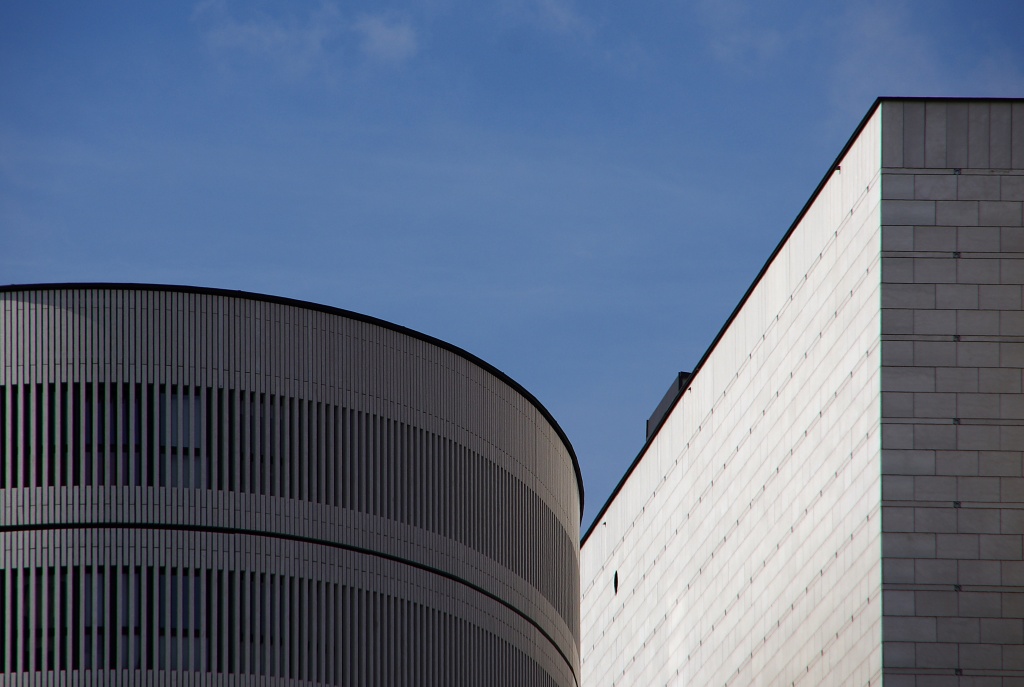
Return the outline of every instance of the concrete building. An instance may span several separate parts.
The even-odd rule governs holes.
[[[583,683],[588,687],[617,685],[884,684],[889,685],[1024,685],[1024,473],[1024,396],[1021,389],[1024,364],[1024,226],[1024,101],[882,99],[876,102],[692,374],[682,377],[641,452],[584,538],[581,555]]]
[[[565,687],[580,685],[578,541],[583,492],[576,456],[562,431],[535,398],[495,368],[451,345],[387,322],[309,303],[219,290],[131,285],[51,285],[0,288],[0,683],[13,684],[121,684],[547,685]]]

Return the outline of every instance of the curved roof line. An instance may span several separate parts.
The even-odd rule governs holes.
[[[529,401],[555,430],[561,440],[568,450],[573,463],[579,494],[581,523],[584,510],[584,486],[579,461],[572,445],[564,431],[548,410],[535,396],[519,383],[493,365],[457,346],[427,334],[371,316],[331,306],[291,298],[223,288],[162,284],[90,282],[14,284],[0,287],[0,293],[78,289],[135,290],[163,291],[232,297],[291,306],[343,317],[382,327],[425,342],[446,350],[466,360],[495,376]]]

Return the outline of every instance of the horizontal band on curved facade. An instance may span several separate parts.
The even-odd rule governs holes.
[[[276,542],[260,536],[150,529],[98,529],[87,529],[0,533],[4,554],[0,559],[0,607],[10,619],[0,630],[0,674],[90,670],[102,681],[124,671],[187,671],[196,685],[217,683],[225,673],[331,684],[439,684],[552,685],[575,684],[564,657],[530,622],[491,598],[473,592],[459,582],[376,557],[299,542]],[[203,553],[217,551],[213,561]]]
[[[500,606],[532,627],[533,638],[520,644],[485,639],[488,613],[450,635],[486,651],[556,655],[561,669],[545,659],[543,671],[554,685],[575,684],[579,665],[578,538],[582,499],[578,462],[562,432],[539,403],[508,378],[463,351],[403,328],[328,308],[236,292],[129,285],[50,285],[0,289],[0,495],[0,525],[9,537],[79,534],[127,522],[151,533],[194,530],[193,536],[236,536],[342,552],[384,561],[461,587],[461,593]],[[58,564],[18,564],[8,570],[7,583],[38,574],[45,590],[70,584]],[[181,586],[219,566],[217,551],[201,551],[204,562],[180,566]],[[339,665],[321,672],[278,676],[330,683],[352,666]],[[83,652],[44,638],[58,626],[39,622],[39,651]],[[103,562],[109,581],[134,574],[127,562],[114,558]],[[138,586],[122,589],[128,614]],[[5,672],[37,664],[5,661]],[[341,594],[333,586],[302,593]],[[415,601],[442,613],[428,598]],[[399,605],[415,600],[398,596]]]

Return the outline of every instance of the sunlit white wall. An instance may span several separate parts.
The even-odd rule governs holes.
[[[881,672],[880,422],[880,111],[870,118],[718,342],[617,496],[596,524],[582,550],[582,638],[583,682],[585,686],[687,684],[777,684],[878,683]],[[756,173],[738,184],[757,184]]]

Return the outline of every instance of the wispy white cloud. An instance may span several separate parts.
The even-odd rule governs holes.
[[[208,48],[217,56],[228,60],[253,59],[268,64],[283,76],[292,77],[303,76],[322,66],[333,41],[337,40],[344,27],[340,13],[335,4],[323,2],[305,16],[272,16],[263,12],[244,18],[235,18],[223,0],[210,0],[197,6],[193,14],[193,20],[203,25],[204,40]]]
[[[873,3],[852,5],[837,24],[834,63],[830,73],[831,97],[838,114],[862,112],[876,97],[884,95],[925,96],[1010,96],[1024,91],[1024,77],[1017,57],[1006,54],[1008,46],[989,45],[989,51],[964,54],[938,44],[936,36],[923,32],[905,0],[877,0]]]
[[[193,21],[200,26],[206,47],[226,66],[237,65],[244,62],[260,64],[275,71],[280,76],[292,79],[357,66],[360,61],[383,62],[393,64],[402,63],[417,55],[419,44],[416,32],[409,18],[378,14],[365,14],[355,18],[345,16],[336,3],[323,1],[305,13],[283,12],[273,14],[261,12],[234,13],[225,0],[205,0],[197,5],[193,13]]]
[[[607,16],[607,9],[575,0],[500,0],[487,10],[493,12],[500,29],[539,34],[547,41],[556,43],[574,53],[577,57],[619,76],[631,79],[641,77],[651,67],[653,59],[645,44],[630,33],[619,32]]]
[[[841,110],[847,102],[863,110],[878,95],[943,95],[942,80],[941,69],[928,36],[914,31],[900,2],[860,6],[847,12],[837,25],[835,64],[831,71],[832,97]]]
[[[417,35],[409,20],[389,17],[382,15],[363,15],[354,22],[353,28],[362,35],[362,50],[365,56],[377,61],[395,64],[404,62],[414,56],[418,49]]]
[[[726,67],[757,70],[761,64],[773,63],[778,67],[803,69],[821,79],[821,89],[831,109],[829,127],[844,132],[880,95],[933,96],[1012,96],[1024,92],[1024,73],[1017,45],[1001,45],[992,39],[985,48],[960,52],[939,34],[942,25],[922,21],[921,10],[927,3],[923,0],[842,0],[826,8],[795,2],[767,4],[749,0],[695,0],[694,6],[712,56]]]
[[[557,32],[588,36],[593,33],[594,27],[575,7],[569,0],[534,0],[533,3],[535,15],[540,26],[545,29]]]
[[[504,0],[500,6],[505,19],[515,24],[526,25],[551,33],[589,39],[595,35],[596,27],[592,21],[576,7],[572,0]]]
[[[710,51],[718,61],[735,66],[746,67],[776,56],[786,45],[784,32],[778,27],[772,26],[755,16],[751,0],[699,0],[696,6],[700,19],[704,27]]]

